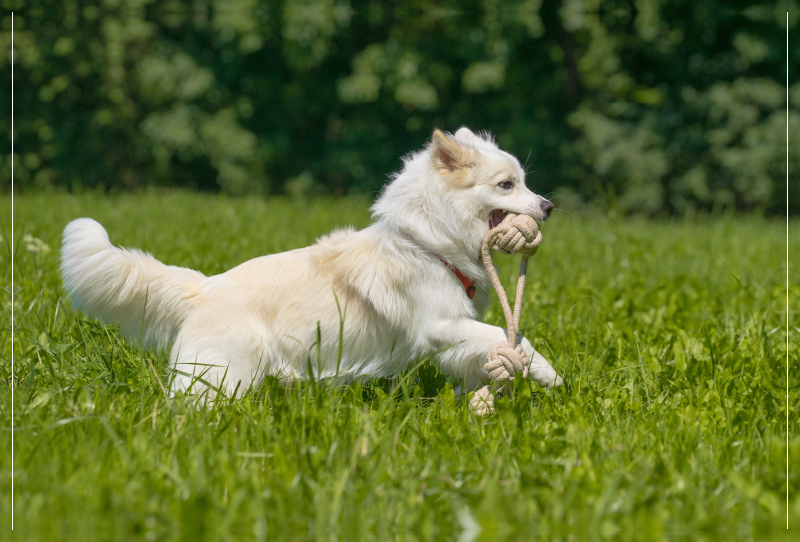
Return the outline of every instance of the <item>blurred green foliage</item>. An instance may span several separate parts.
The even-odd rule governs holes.
[[[500,145],[520,157],[532,171],[527,183],[538,193],[552,194],[558,206],[569,211],[594,202],[627,213],[682,214],[726,208],[781,213],[785,207],[786,149],[785,27],[796,28],[799,10],[795,1],[698,3],[682,0],[513,0],[421,1],[297,0],[290,2],[245,0],[60,2],[3,0],[0,101],[10,103],[10,11],[15,9],[15,182],[21,191],[102,189],[127,190],[153,185],[176,186],[235,194],[319,194],[374,193],[400,165],[400,156],[423,145],[435,126],[453,131],[462,125],[494,132]],[[789,50],[789,125],[795,135],[800,128],[800,48]],[[789,163],[792,212],[800,211],[800,138],[793,137]],[[11,169],[10,139],[4,136],[0,153],[0,184],[8,193]],[[10,110],[4,105],[0,120],[4,134],[10,134]]]

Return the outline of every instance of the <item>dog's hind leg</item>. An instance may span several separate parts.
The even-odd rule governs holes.
[[[201,341],[182,341],[180,336],[173,348],[170,365],[174,373],[171,385],[172,393],[183,391],[190,394],[202,396],[206,399],[213,399],[218,393],[226,396],[241,395],[260,382],[262,376],[265,372],[267,360],[262,357],[254,359],[252,350],[245,345],[235,344],[231,341],[214,341],[212,337]]]

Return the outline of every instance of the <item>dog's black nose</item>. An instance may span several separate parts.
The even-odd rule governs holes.
[[[551,212],[554,207],[554,204],[548,200],[543,200],[541,204],[541,207],[544,212],[549,216]]]

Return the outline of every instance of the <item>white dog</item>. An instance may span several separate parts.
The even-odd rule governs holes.
[[[476,320],[486,306],[491,282],[478,256],[483,236],[509,212],[529,215],[540,221],[546,220],[554,204],[526,189],[524,172],[516,158],[498,148],[489,135],[478,136],[464,126],[454,136],[436,130],[428,147],[405,158],[403,169],[394,176],[372,208],[375,223],[361,231],[337,230],[309,247],[253,259],[225,273],[209,277],[193,270],[165,265],[141,251],[113,247],[103,226],[88,217],[73,221],[64,229],[61,268],[65,287],[77,307],[108,321],[120,321],[126,335],[150,345],[171,346],[171,367],[177,371],[171,389],[202,393],[210,388],[230,394],[259,384],[266,373],[287,379],[339,377],[350,378],[391,376],[429,354],[442,370],[474,387],[489,378],[483,368],[492,345],[506,340],[505,330]],[[529,377],[545,387],[562,385],[562,380],[526,338],[520,342],[531,359]]]

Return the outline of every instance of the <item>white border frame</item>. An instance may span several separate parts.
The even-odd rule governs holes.
[[[786,15],[786,347],[787,351],[786,358],[786,473],[786,528],[789,529],[789,322],[790,318],[789,295],[789,13],[787,10]]]
[[[14,13],[12,10],[11,15],[11,237],[10,241],[11,253],[11,373],[11,484],[11,530],[14,531],[14,480],[15,476],[14,467],[14,391],[15,387],[14,360],[14,179],[13,175],[14,171]]]
[[[9,242],[11,247],[11,530],[14,531],[14,381],[14,11],[11,15],[11,238]],[[786,529],[789,530],[789,319],[790,315],[789,304],[789,11],[786,15]]]

